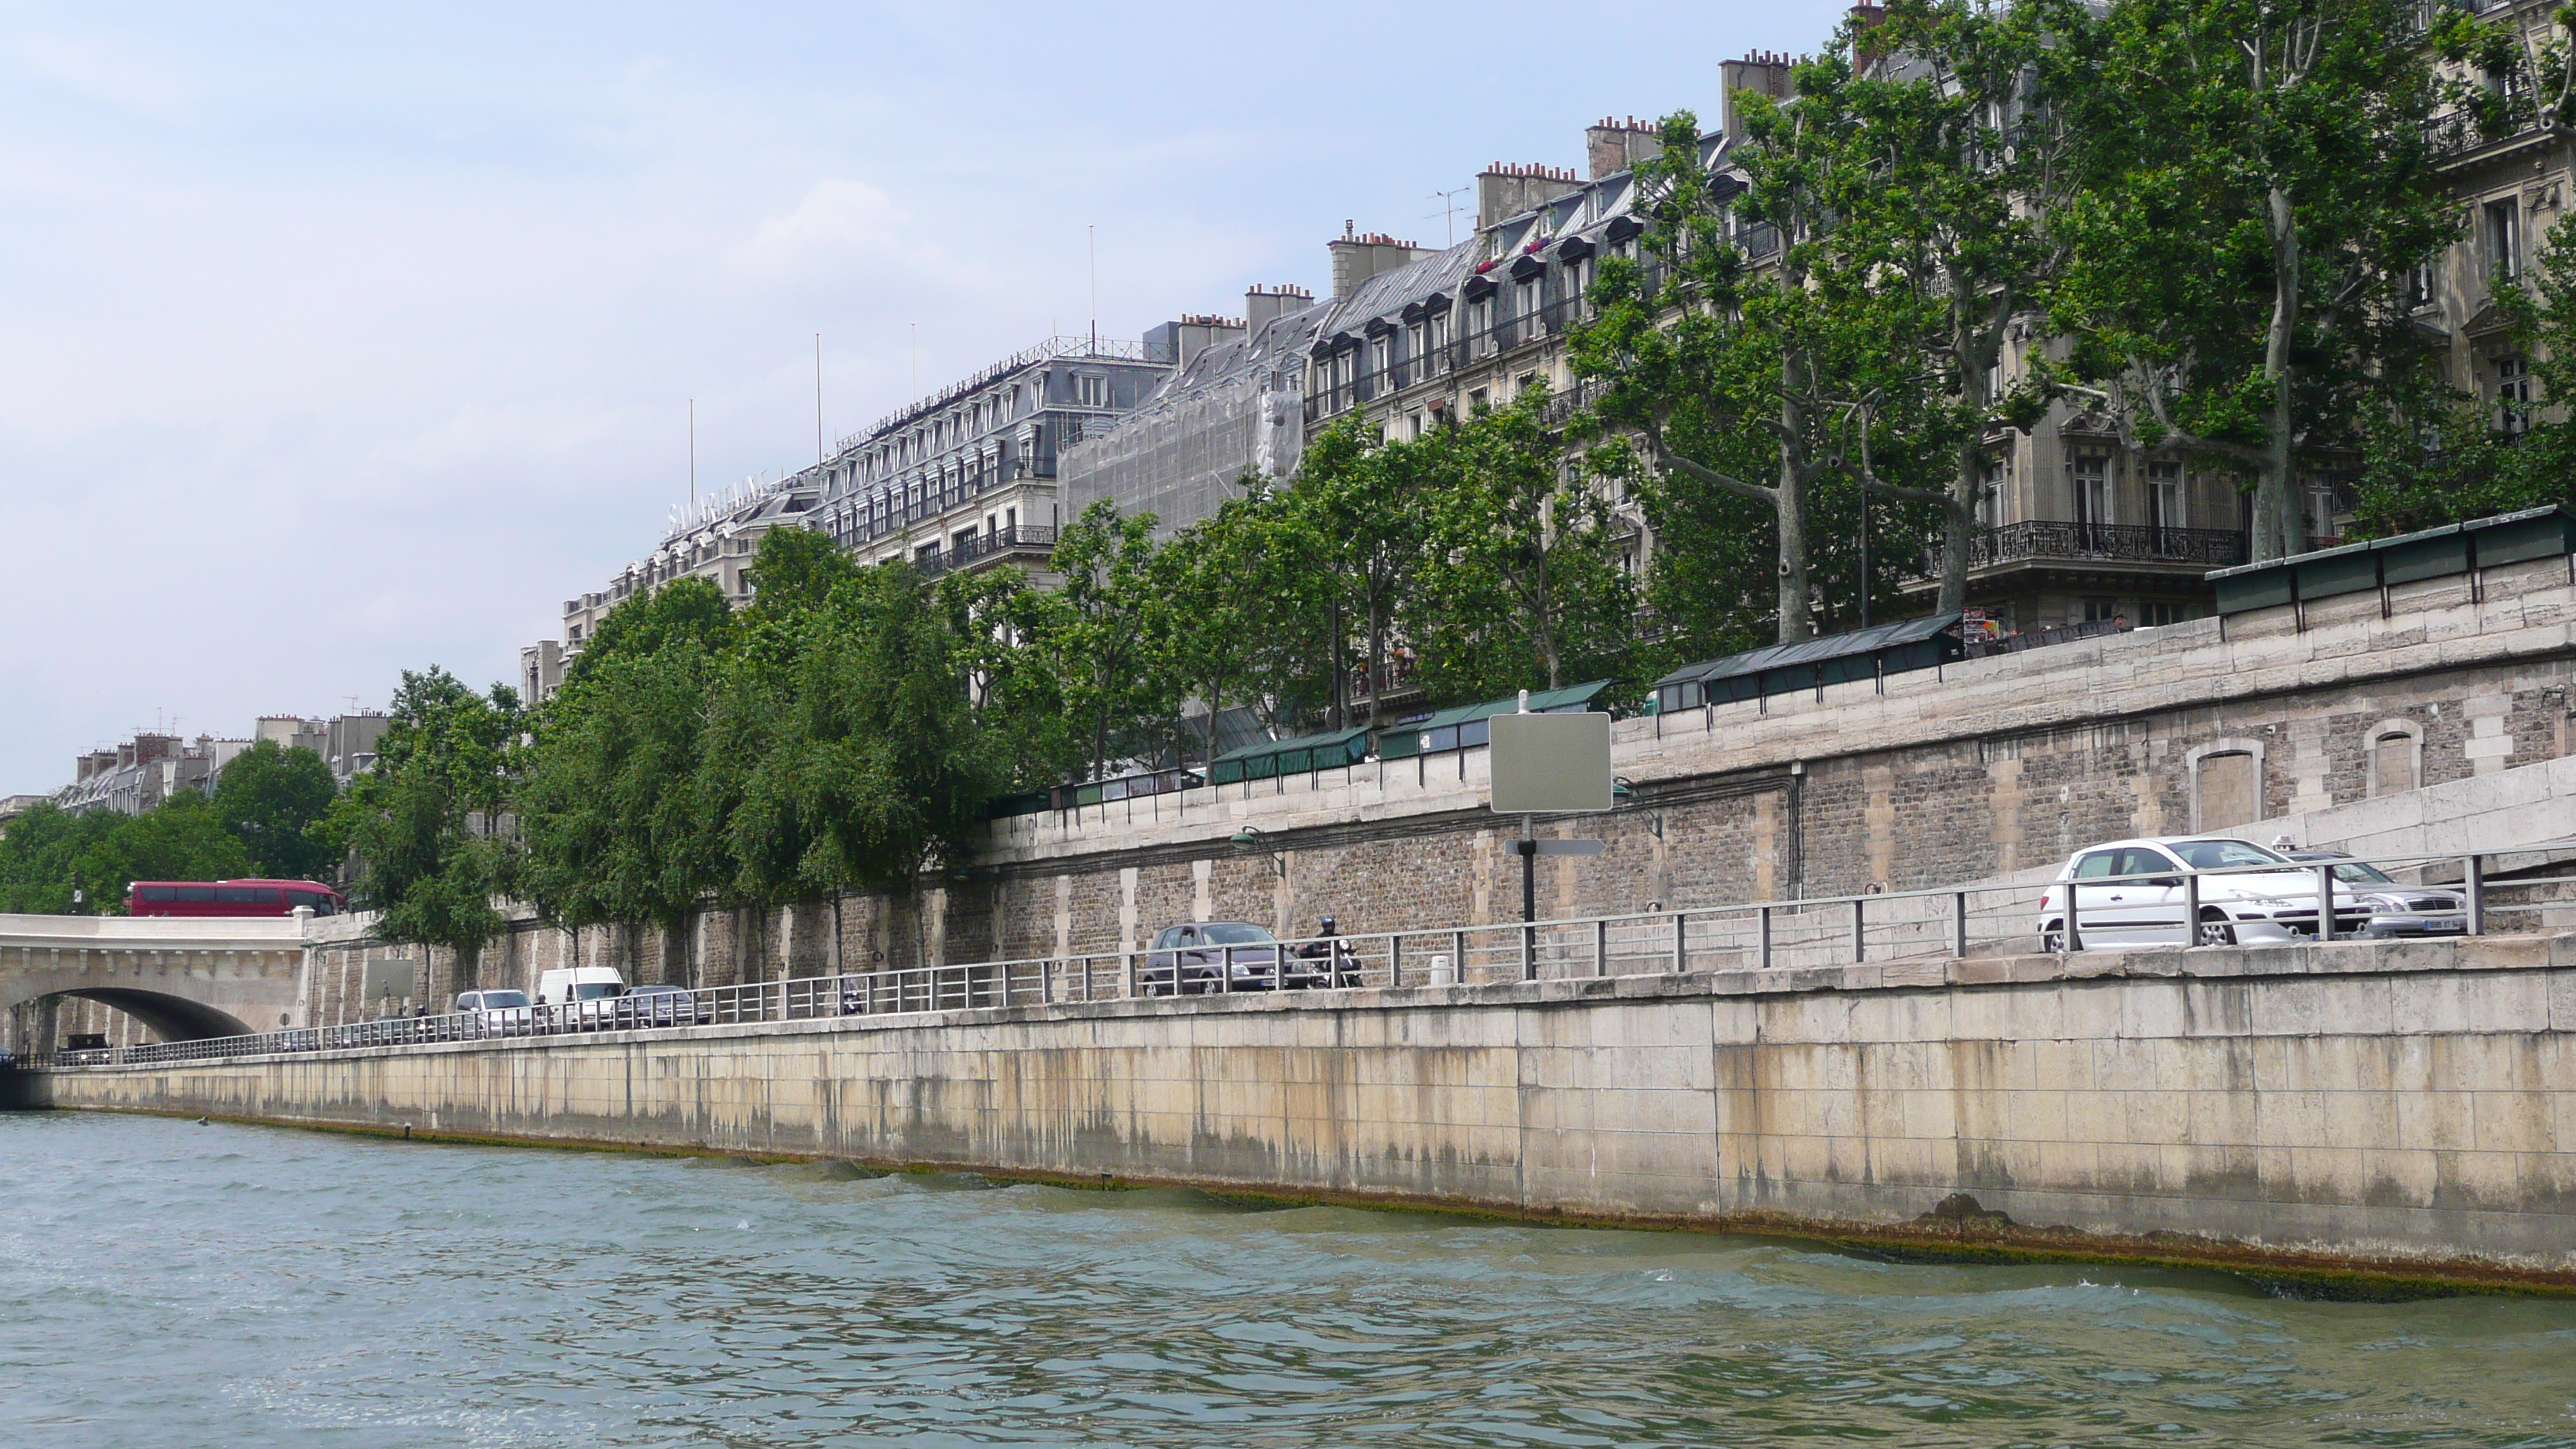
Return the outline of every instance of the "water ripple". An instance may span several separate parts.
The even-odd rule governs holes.
[[[2083,1268],[1901,1266],[1728,1237],[1567,1230],[1329,1207],[1254,1209],[1190,1191],[1094,1192],[804,1165],[445,1147],[141,1118],[0,1115],[0,1417],[19,1444],[398,1446],[920,1445],[1607,1446],[1889,1441],[1909,1445],[2077,1445],[2173,1438],[2232,1444],[2576,1446],[2576,1305],[2468,1299],[2400,1306],[2283,1303],[2186,1273],[2100,1283]]]

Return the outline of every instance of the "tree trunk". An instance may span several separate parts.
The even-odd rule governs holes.
[[[1367,723],[1373,729],[1379,725],[1381,697],[1384,691],[1382,610],[1380,595],[1373,589],[1370,594],[1368,608],[1368,669],[1370,685],[1370,698]]]
[[[1777,522],[1779,576],[1777,642],[1784,644],[1799,642],[1812,637],[1809,611],[1811,602],[1805,530],[1806,518],[1803,472],[1795,439],[1803,437],[1803,409],[1793,396],[1784,396],[1780,410],[1784,433],[1780,447],[1778,480],[1774,499]],[[1796,380],[1794,362],[1784,360],[1783,369],[1793,393]]]
[[[1332,672],[1331,707],[1332,728],[1337,731],[1347,726],[1346,671],[1344,664],[1344,640],[1340,617],[1340,601],[1337,595],[1329,605],[1328,624],[1331,634],[1330,665]]]
[[[2268,194],[2268,217],[2274,254],[2275,298],[2267,336],[2264,373],[2270,391],[2265,455],[2259,471],[2252,513],[2252,556],[2256,561],[2282,557],[2305,550],[2307,538],[2294,470],[2291,350],[2299,304],[2301,259],[2292,200],[2276,186]]]

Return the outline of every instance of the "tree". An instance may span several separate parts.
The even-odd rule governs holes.
[[[2089,12],[2064,0],[1894,0],[1867,30],[1839,35],[1836,45],[1896,57],[1849,84],[1837,97],[1852,113],[1846,155],[1829,171],[1843,247],[1902,276],[1906,296],[1885,298],[1891,323],[1910,303],[1915,315],[1887,329],[1892,353],[1859,392],[1864,487],[1879,494],[1936,508],[1942,541],[1936,613],[1962,609],[1978,508],[1989,484],[1988,438],[1999,428],[2035,425],[2047,402],[2044,387],[2002,387],[2005,342],[2014,320],[2038,309],[2042,288],[2057,272],[2062,251],[2049,225],[2068,187],[2066,111],[2050,103],[2046,83],[2061,72],[2041,63],[2093,23]],[[1946,477],[1931,487],[1903,487],[1889,465],[1906,452],[1947,453]]]
[[[48,914],[115,915],[126,912],[126,885],[135,880],[207,881],[251,875],[251,857],[223,825],[206,796],[187,790],[136,817],[101,810],[75,816],[43,803],[14,820],[0,840],[0,911]]]
[[[922,872],[961,857],[1004,773],[976,732],[967,679],[970,656],[934,589],[915,569],[900,561],[858,571],[835,587],[824,603],[778,623],[777,648],[739,658],[719,697],[709,751],[734,769],[725,834],[743,894],[765,901],[812,897],[855,887],[911,896]]]
[[[2433,164],[2426,123],[2442,93],[2422,49],[2415,0],[2124,0],[2074,43],[2051,49],[2047,62],[2069,80],[2051,91],[2068,108],[2080,183],[2054,221],[2069,244],[2068,266],[2051,289],[2051,317],[2073,339],[2072,376],[2138,446],[2175,445],[2252,477],[2252,553],[2259,560],[2301,551],[2308,541],[2299,474],[2356,451],[2374,419],[2381,378],[2413,349],[2403,298],[2404,277],[2454,238],[2458,223]],[[2448,19],[2434,41],[2451,44]]]
[[[375,933],[386,941],[443,947],[457,954],[461,975],[471,978],[474,957],[504,926],[492,900],[507,887],[510,860],[495,830],[510,794],[513,748],[522,724],[515,691],[497,684],[480,696],[435,665],[425,672],[403,672],[372,771],[358,776],[333,804],[324,835],[336,850],[358,854],[357,902],[382,912]]]
[[[1603,493],[1546,423],[1548,397],[1536,387],[1508,407],[1481,414],[1460,427],[1434,434],[1410,457],[1427,513],[1423,582],[1407,630],[1422,652],[1425,676],[1437,693],[1481,699],[1522,687],[1560,687],[1579,677],[1626,673],[1635,631],[1636,601],[1632,583],[1619,562],[1614,526]]]
[[[319,754],[307,747],[282,748],[273,740],[261,740],[226,765],[212,797],[218,819],[248,850],[256,874],[275,879],[318,879],[338,864],[328,842],[313,828],[323,820],[337,794],[337,781]]]
[[[1104,777],[1114,737],[1126,738],[1130,750],[1143,742],[1133,737],[1172,717],[1178,702],[1170,683],[1154,669],[1155,572],[1152,514],[1121,517],[1113,501],[1103,500],[1092,505],[1060,534],[1050,561],[1063,580],[1058,596],[1061,607],[1048,613],[1043,645],[1062,682],[1068,708],[1088,727],[1090,778]]]
[[[1411,441],[1389,442],[1374,430],[1362,431],[1355,415],[1326,430],[1304,452],[1291,498],[1296,517],[1318,547],[1314,548],[1361,627],[1366,676],[1370,683],[1369,726],[1379,725],[1391,641],[1401,603],[1425,562],[1434,490],[1445,481],[1438,473],[1449,442],[1442,433]],[[1340,689],[1334,690],[1337,723],[1343,722]],[[1344,677],[1335,649],[1335,678]],[[1338,608],[1332,628],[1338,645]]]
[[[1055,668],[1049,647],[1063,623],[1062,602],[1051,592],[1034,587],[1020,568],[1002,567],[970,574],[952,573],[942,576],[937,590],[963,667],[977,733],[989,743],[992,758],[1005,770],[1003,788],[1022,791],[1046,789],[1073,778],[1088,758],[1089,732],[1069,708],[1064,680]]]
[[[1733,153],[1748,182],[1713,175],[1701,164],[1696,117],[1681,111],[1663,121],[1663,151],[1637,166],[1644,264],[1615,256],[1601,263],[1593,295],[1599,316],[1572,339],[1574,370],[1605,385],[1592,408],[1600,423],[1637,448],[1646,467],[1635,475],[1649,521],[1664,544],[1655,603],[1683,636],[1709,642],[1741,635],[1760,608],[1748,536],[1766,536],[1777,579],[1769,611],[1780,643],[1811,635],[1810,502],[1820,480],[1841,465],[1840,442],[1851,411],[1840,381],[1851,371],[1847,354],[1881,342],[1884,331],[1850,303],[1868,297],[1873,272],[1834,251],[1832,202],[1848,160],[1851,117],[1839,98],[1851,75],[1843,57],[1831,55],[1793,69],[1794,102],[1782,106],[1749,92],[1742,97],[1750,144]],[[1762,272],[1752,271],[1733,234],[1739,219],[1768,259]]]
[[[722,590],[710,580],[688,576],[668,582],[656,590],[620,601],[597,625],[592,636],[565,671],[565,688],[576,687],[591,673],[617,658],[656,653],[673,640],[693,639],[712,655],[731,647],[738,624]],[[763,539],[763,552],[755,562],[753,576],[758,578],[760,566],[769,561],[769,540],[804,530],[774,530]]]
[[[678,636],[652,652],[610,657],[539,710],[515,798],[524,855],[517,879],[524,894],[545,916],[571,926],[654,923],[675,932],[704,897],[727,879],[720,820],[710,819],[700,772],[717,666],[697,639]]]

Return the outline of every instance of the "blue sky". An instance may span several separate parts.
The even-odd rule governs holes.
[[[246,734],[254,715],[384,705],[401,668],[443,663],[476,685],[513,676],[518,645],[556,634],[561,604],[651,548],[688,488],[687,405],[694,396],[702,487],[812,461],[814,333],[823,334],[824,426],[837,439],[906,401],[915,327],[924,387],[1087,321],[1086,227],[1097,227],[1100,327],[1123,338],[1180,311],[1235,311],[1248,283],[1327,285],[1325,242],[1344,222],[1437,244],[1446,236],[1434,197],[1494,160],[1581,167],[1581,128],[1603,114],[1717,113],[1717,63],[1751,49],[1812,50],[1842,6],[1709,0],[1680,5],[450,5],[426,7],[0,4],[0,767],[0,795],[65,784],[74,753],[174,718],[183,733]]]

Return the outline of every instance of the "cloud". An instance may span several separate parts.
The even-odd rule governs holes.
[[[843,178],[815,182],[794,210],[764,219],[752,236],[734,250],[731,261],[738,270],[764,276],[800,276],[848,265],[852,260],[871,254],[891,254],[901,247],[908,218],[887,193],[862,181]]]
[[[153,119],[171,119],[188,113],[197,90],[186,73],[159,59],[138,54],[131,47],[97,40],[76,40],[55,36],[23,37],[14,48],[27,69],[78,96]]]

